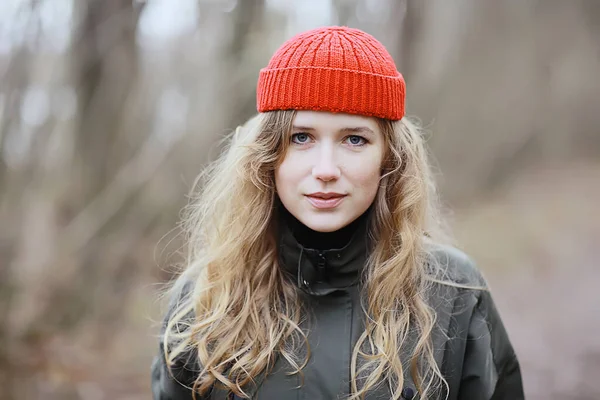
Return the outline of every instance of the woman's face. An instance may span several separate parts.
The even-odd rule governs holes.
[[[281,201],[288,211],[307,227],[320,232],[332,232],[340,229],[349,224],[366,211],[373,202],[378,189],[384,152],[384,142],[383,135],[374,118],[347,114],[312,111],[298,111],[295,116],[290,144],[282,162],[275,171],[276,190]]]

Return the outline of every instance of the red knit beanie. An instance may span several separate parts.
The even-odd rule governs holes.
[[[299,34],[285,42],[275,53],[266,67],[260,71],[257,88],[257,108],[259,112],[290,109],[340,112],[398,120],[404,116],[405,84],[403,77],[396,69],[394,61],[383,45],[372,36],[358,29],[334,26],[315,29]]]

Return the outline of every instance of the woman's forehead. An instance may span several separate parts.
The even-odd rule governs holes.
[[[293,123],[294,128],[303,128],[307,130],[326,131],[338,131],[345,130],[358,132],[364,130],[367,134],[369,130],[375,133],[379,132],[379,128],[375,118],[358,115],[343,113],[335,113],[323,111],[298,110],[296,113]]]

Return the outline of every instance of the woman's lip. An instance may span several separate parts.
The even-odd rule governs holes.
[[[319,197],[314,196],[306,195],[307,200],[317,209],[329,209],[337,207],[344,199],[347,196],[341,195],[337,197],[334,197],[326,199]]]

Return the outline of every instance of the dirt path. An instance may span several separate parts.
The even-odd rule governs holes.
[[[567,400],[600,400],[600,165],[586,165],[562,169],[538,171],[527,175],[513,185],[509,191],[479,210],[472,210],[458,224],[458,237],[480,264],[492,286],[493,293],[521,362],[528,400],[539,400],[551,398]]]
[[[580,266],[578,273],[574,274],[567,269],[549,271],[543,274],[534,274],[523,278],[518,281],[501,281],[494,283],[495,296],[521,362],[526,391],[530,400],[556,398],[573,400],[600,399],[600,322],[598,294],[598,286],[600,282],[600,271],[592,266]]]

